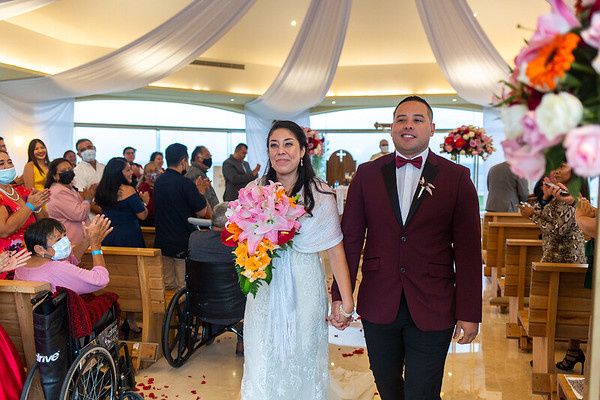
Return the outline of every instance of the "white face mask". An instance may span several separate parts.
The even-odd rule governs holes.
[[[61,260],[68,258],[71,253],[71,245],[70,241],[67,236],[65,236],[51,246],[54,250],[55,254],[51,258],[56,261]]]
[[[81,157],[83,161],[87,162],[91,162],[95,160],[96,156],[96,150],[94,149],[87,149],[81,153]]]
[[[380,145],[381,152],[386,153],[389,151],[389,146],[387,145],[382,145],[381,147]]]

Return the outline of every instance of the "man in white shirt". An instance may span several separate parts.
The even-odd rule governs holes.
[[[386,139],[382,139],[379,144],[380,152],[376,153],[371,156],[370,161],[372,161],[384,155],[389,154],[389,144],[387,140]]]
[[[96,149],[92,142],[88,139],[81,139],[76,142],[76,148],[78,156],[83,160],[74,168],[75,176],[73,184],[80,192],[87,188],[98,184],[102,177],[105,165],[96,161]]]

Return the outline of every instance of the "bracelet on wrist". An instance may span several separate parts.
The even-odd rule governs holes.
[[[353,315],[353,311],[349,313],[345,312],[345,310],[343,308],[342,304],[339,305],[339,310],[340,314],[346,318],[351,318]]]
[[[92,256],[97,255],[102,255],[103,253],[103,251],[99,249],[97,250],[92,250],[91,253]]]
[[[34,205],[29,202],[26,202],[25,205],[33,212],[35,212],[36,209]]]

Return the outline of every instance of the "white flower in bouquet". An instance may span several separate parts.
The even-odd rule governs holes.
[[[523,131],[523,126],[521,122],[528,110],[526,106],[521,104],[508,107],[503,107],[501,110],[501,118],[503,122],[505,130],[505,134],[507,139],[514,139],[522,135]]]
[[[543,96],[540,104],[535,111],[535,119],[540,131],[551,141],[558,136],[565,134],[579,124],[583,116],[583,106],[580,100],[576,97],[566,92],[561,92],[557,94],[548,93]]]

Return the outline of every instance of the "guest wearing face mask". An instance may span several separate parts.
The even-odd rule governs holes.
[[[106,268],[101,248],[101,242],[111,231],[110,220],[98,214],[85,229],[85,240],[75,247],[71,247],[71,243],[66,235],[66,229],[59,221],[49,218],[35,222],[25,231],[25,242],[32,255],[26,266],[15,270],[15,280],[50,282],[52,292],[58,286],[67,288],[79,294],[92,293],[105,287],[109,282],[109,274]],[[89,270],[77,266],[81,257],[89,245],[91,247],[93,268]]]
[[[161,173],[155,163],[149,162],[144,168],[144,174],[142,180],[138,186],[138,190],[141,195],[147,193],[149,197],[149,200],[147,204],[148,214],[147,218],[139,223],[143,226],[154,226],[154,214],[155,210],[154,203],[154,185],[158,177]]]
[[[105,165],[97,161],[96,160],[96,149],[92,142],[88,139],[79,139],[76,143],[77,155],[83,160],[74,168],[75,176],[72,184],[80,191],[99,183],[102,177]]]
[[[39,191],[33,190],[31,192],[22,185],[11,185],[16,176],[16,170],[8,154],[4,151],[0,151],[0,251],[19,251],[24,247],[23,240],[24,233],[28,226],[34,223],[37,219],[46,218],[47,214],[43,207],[49,199],[50,194],[48,190]],[[0,279],[6,279],[7,273],[0,273]]]
[[[199,178],[206,181],[211,182],[205,173],[212,167],[212,156],[209,150],[204,146],[197,146],[192,153],[191,157],[192,161],[190,168],[186,171],[185,177],[190,179],[194,182]],[[205,197],[211,207],[215,207],[219,202],[219,200],[214,189],[211,184],[206,190]]]
[[[389,154],[389,144],[387,140],[386,139],[382,139],[379,144],[380,152],[376,153],[371,156],[370,161],[377,159],[382,156]]]
[[[46,178],[45,187],[50,190],[50,200],[47,204],[48,216],[55,219],[65,226],[67,236],[72,243],[77,244],[81,243],[84,239],[85,232],[83,224],[87,225],[90,221],[89,216],[91,202],[95,194],[95,186],[87,188],[80,192],[75,189],[72,184],[75,174],[72,164],[66,159],[59,158],[52,161],[49,166],[48,173]]]
[[[139,220],[146,219],[148,212],[146,206],[149,201],[149,193],[138,194],[131,184],[133,172],[130,164],[125,158],[115,157],[109,161],[96,190],[95,199],[98,206],[102,208],[103,214],[107,216],[111,221],[114,229],[105,239],[102,244],[106,246],[132,247],[141,248],[145,247]]]

